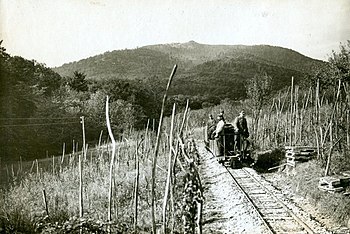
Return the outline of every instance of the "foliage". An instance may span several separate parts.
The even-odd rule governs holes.
[[[108,52],[76,62],[70,63],[53,69],[66,77],[76,70],[84,72],[89,80],[126,80],[131,84],[140,84],[150,92],[154,91],[158,95],[163,92],[169,72],[174,64],[178,64],[180,69],[174,80],[171,95],[181,95],[188,96],[196,101],[201,96],[201,103],[195,106],[195,110],[203,105],[219,104],[219,101],[213,102],[212,97],[223,99],[228,98],[236,100],[244,99],[246,95],[245,82],[255,75],[258,69],[262,69],[273,77],[272,86],[273,90],[278,90],[289,84],[290,77],[294,75],[296,84],[303,79],[307,79],[312,66],[324,64],[322,62],[308,58],[294,51],[284,48],[268,46],[240,46],[208,45],[200,44],[192,41],[187,43],[148,46],[131,50],[124,50]]]
[[[33,171],[33,166],[30,167],[31,163],[18,166],[18,172],[9,178],[12,183],[5,189],[1,191],[0,202],[0,230],[13,233],[79,233],[81,229],[85,233],[128,233],[140,231],[150,232],[150,219],[149,210],[151,197],[149,192],[151,171],[150,156],[154,154],[155,133],[151,132],[133,132],[125,137],[128,141],[117,141],[118,155],[115,164],[115,172],[113,184],[113,201],[112,212],[113,221],[107,222],[108,191],[109,183],[110,150],[107,145],[94,149],[88,148],[87,158],[82,158],[82,163],[84,214],[83,218],[77,218],[79,212],[77,199],[79,191],[79,180],[78,157],[77,153],[35,162],[37,169]],[[202,195],[199,191],[200,181],[195,167],[199,159],[195,146],[189,147],[187,141],[183,152],[189,152],[192,164],[183,163],[188,173],[184,173],[177,164],[174,168],[173,213],[169,212],[174,219],[172,228],[176,233],[183,229],[181,217],[189,213],[183,209],[184,205],[183,201],[187,201],[187,205],[200,201]],[[133,230],[132,226],[134,209],[133,196],[136,176],[135,153],[139,154],[140,165],[139,176],[138,223],[137,230]],[[160,201],[164,194],[165,175],[166,171],[159,170],[156,182],[157,188],[155,200]],[[170,147],[167,139],[164,134],[161,139],[159,155],[164,155],[168,153]],[[48,210],[47,216],[42,197],[42,189],[46,191]],[[157,164],[162,170],[167,164],[166,157],[161,157]],[[156,210],[160,211],[162,203],[156,202]],[[184,161],[183,155],[179,154],[178,160]],[[159,216],[161,212],[157,212],[157,220],[161,220]],[[134,144],[139,141],[142,134],[142,143]]]
[[[202,188],[200,183],[200,179],[198,174],[197,169],[195,164],[191,163],[187,172],[184,177],[183,206],[183,210],[182,214],[184,229],[184,233],[195,233],[196,221],[199,217],[197,216],[199,207],[198,204],[203,202]]]
[[[332,70],[334,70],[335,78],[338,79],[342,80],[343,82],[348,83],[350,82],[350,40],[348,40],[346,44],[347,45],[340,44],[340,52],[336,53],[338,52],[333,51],[332,55],[329,59],[329,62],[331,66]]]
[[[67,77],[61,77],[43,64],[27,60],[21,57],[8,55],[5,48],[1,47],[1,65],[0,119],[0,139],[1,145],[0,156],[4,162],[18,161],[21,156],[23,160],[45,157],[54,154],[60,154],[63,141],[69,149],[73,149],[72,142],[77,142],[81,140],[81,128],[79,116],[86,116],[86,137],[88,142],[96,142],[101,130],[105,129],[104,104],[106,95],[112,96],[111,110],[113,118],[112,122],[116,135],[120,136],[131,128],[143,128],[147,118],[155,118],[159,107],[159,95],[154,95],[154,91],[143,86],[139,81],[131,82],[119,79],[101,80],[96,81],[87,79],[86,73],[75,71]]]
[[[73,77],[69,79],[68,84],[72,89],[77,91],[78,92],[83,92],[88,91],[88,83],[86,79],[86,75],[83,73],[76,71],[73,73]]]
[[[70,218],[66,221],[60,224],[59,222],[54,223],[50,222],[48,216],[45,216],[44,219],[36,223],[36,232],[44,234],[52,234],[79,233],[83,232],[84,233],[104,234],[111,233],[116,233],[120,234],[128,232],[128,226],[125,224],[121,224],[114,222],[106,222],[98,220],[83,218],[79,218],[74,216]]]
[[[59,75],[48,68],[34,60],[30,61],[17,56],[11,56],[5,52],[4,47],[1,51],[0,60],[1,68],[0,72],[1,76],[0,95],[0,139],[1,145],[0,156],[5,162],[18,160],[20,156],[25,159],[45,156],[45,151],[52,148],[52,146],[57,145],[57,140],[59,145],[70,136],[63,136],[63,129],[57,122],[61,120],[50,121],[52,117],[67,117],[58,104],[52,101],[52,97],[56,91],[60,86],[61,79]],[[46,128],[51,125],[53,128]],[[54,139],[52,135],[56,135]]]
[[[254,77],[248,81],[246,86],[247,90],[247,96],[251,103],[250,104],[252,108],[254,113],[255,113],[259,112],[266,103],[268,99],[271,92],[271,89],[272,77],[268,75],[264,72],[260,72],[259,74],[254,75]]]

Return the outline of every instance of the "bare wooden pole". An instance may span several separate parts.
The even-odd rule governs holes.
[[[338,104],[341,88],[341,80],[339,80],[338,83],[338,88],[336,96],[336,99],[334,104],[333,109],[330,116],[329,123],[327,127],[326,132],[325,132],[322,145],[323,145],[326,140],[327,134],[330,129],[331,125],[333,121],[334,115],[336,110],[337,102]]]
[[[349,150],[350,148],[350,138],[349,125],[350,123],[349,118],[350,120],[349,116],[349,112],[350,112],[348,109],[346,112],[346,124],[347,122],[346,127],[346,132],[347,146]]]
[[[82,154],[78,154],[79,160],[79,217],[83,217],[83,166],[82,159],[83,155]],[[84,116],[81,116],[82,131],[83,139],[83,154],[85,151],[85,135],[84,120]]]
[[[330,126],[330,142],[331,146],[329,154],[327,160],[326,168],[325,170],[325,174],[323,175],[327,176],[329,174],[331,159],[333,148],[333,130],[332,132],[333,127],[333,123],[331,121]]]
[[[47,201],[46,193],[45,189],[42,190],[43,196],[43,200],[45,208],[46,214],[48,217],[49,215],[49,213]]]
[[[135,161],[137,162],[135,164],[136,168],[135,184],[134,197],[134,232],[137,233],[137,229],[138,215],[138,203],[139,185],[139,175],[140,177],[139,168],[139,156],[138,152],[139,144],[137,144],[135,155],[136,159]],[[140,143],[141,145],[141,142]]]
[[[112,142],[112,155],[110,165],[110,169],[109,188],[109,196],[108,215],[108,220],[111,221],[112,217],[112,192],[113,174],[114,160],[115,156],[116,142],[110,125],[109,112],[109,98],[107,95],[106,102],[106,121],[109,135]]]
[[[315,109],[316,123],[319,124],[320,118],[319,107],[320,109],[319,93],[319,79],[318,79],[316,84],[315,97]]]
[[[35,165],[35,161],[33,161],[32,164],[30,171],[31,174],[32,172],[32,171]]]
[[[82,129],[83,143],[82,149],[83,147],[84,160],[86,160],[86,155],[85,144],[86,146],[85,141],[85,120],[84,116],[79,117],[81,118]]]
[[[158,155],[160,138],[162,126],[163,118],[164,113],[165,103],[167,99],[167,94],[176,71],[178,65],[174,65],[173,69],[168,82],[165,93],[163,98],[161,111],[159,124],[158,127],[157,138],[155,148],[155,152],[153,160],[152,171],[151,195],[151,208],[152,224],[152,228],[153,234],[156,234],[156,230],[155,209],[155,181],[156,177],[157,159]]]
[[[297,144],[299,139],[296,137],[298,136],[297,132],[299,124],[299,114],[298,101],[299,97],[298,95],[299,91],[298,86],[295,86],[294,103],[294,143]]]
[[[79,217],[83,217],[83,186],[82,169],[83,171],[82,166],[82,156],[83,155],[79,154]]]
[[[98,147],[98,155],[100,158],[101,154],[101,142],[102,138],[103,130],[101,130],[99,138]]]
[[[19,164],[20,171],[22,174],[23,168],[22,158],[20,155],[20,166]],[[0,168],[1,170],[1,166]]]
[[[294,78],[292,75],[291,87],[291,91],[290,108],[290,139],[289,143],[291,147],[293,144],[293,135],[292,137],[293,131],[292,127],[293,125],[293,96],[294,82]]]
[[[53,156],[52,159],[52,174],[55,175],[55,156]]]
[[[168,167],[167,179],[166,183],[165,192],[163,202],[163,230],[165,234],[167,229],[167,224],[166,213],[169,193],[171,184],[172,166],[172,150],[173,134],[174,126],[175,112],[176,106],[174,102],[173,107],[172,114],[170,131],[169,142],[169,148]]]
[[[144,151],[143,153],[145,154],[146,153],[145,151],[147,147],[147,143],[149,143],[148,140],[149,142],[148,135],[148,131],[150,120],[149,118],[147,121],[146,129],[145,130],[144,145],[144,149],[143,147]]]
[[[62,171],[62,167],[64,162],[65,156],[65,143],[63,143],[62,154],[60,165],[60,174]]]
[[[36,160],[36,166],[37,176],[39,176],[39,171],[38,160],[36,158],[35,162]]]

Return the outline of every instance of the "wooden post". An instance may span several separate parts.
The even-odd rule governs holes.
[[[33,161],[32,164],[30,171],[31,174],[32,172],[32,171],[35,165],[35,161]]]
[[[113,171],[115,155],[116,143],[111,127],[110,123],[109,114],[109,98],[107,95],[106,102],[106,122],[108,130],[109,135],[112,142],[112,155],[110,163],[109,188],[109,194],[108,213],[108,221],[111,221],[112,219],[112,201],[113,177]]]
[[[83,146],[82,147],[84,156],[84,160],[86,160],[85,144],[85,129],[84,116],[82,116],[81,115],[80,120],[81,118],[82,130]]]
[[[143,154],[147,153],[146,152],[147,144],[149,139],[148,138],[148,132],[149,124],[150,120],[148,118],[146,127],[145,131],[144,142]]]
[[[349,116],[350,110],[347,110],[346,113],[346,123],[347,121],[346,128],[346,134],[347,144],[347,148],[350,149],[350,139],[349,124],[350,124],[349,121]]]
[[[43,196],[43,200],[45,208],[46,214],[48,216],[49,216],[49,212],[48,207],[46,194],[45,189],[42,190]]]
[[[196,202],[197,204],[197,213],[196,226],[197,232],[198,234],[202,234],[202,216],[203,206],[202,202]]]
[[[82,169],[83,171],[82,164],[82,154],[78,154],[79,156],[79,217],[82,218],[83,216],[83,186]]]
[[[298,139],[297,136],[298,136],[297,132],[299,124],[299,115],[298,102],[299,104],[298,99],[299,99],[298,94],[298,90],[299,92],[298,86],[295,86],[294,109],[294,121],[295,119],[294,126],[294,142],[295,144],[299,143],[297,141],[302,139]]]
[[[99,138],[98,149],[98,155],[100,158],[101,155],[101,151],[100,153],[101,147],[101,142],[102,138],[103,130],[101,130]]]
[[[134,208],[134,232],[137,233],[137,229],[138,213],[138,205],[139,181],[139,160],[138,149],[138,145],[137,143],[135,155],[136,159],[136,175],[135,182],[134,199],[134,203],[135,201]]]
[[[63,143],[62,155],[61,162],[61,166],[64,162],[65,154],[65,143]]]
[[[20,171],[22,174],[23,170],[23,167],[22,158],[20,155],[20,163],[19,168],[20,166]],[[1,171],[1,166],[0,169]],[[1,165],[1,164],[0,163],[0,165]]]
[[[167,233],[166,217],[166,213],[169,193],[171,184],[172,166],[172,150],[173,136],[174,124],[175,116],[175,112],[176,106],[174,102],[173,107],[171,121],[170,133],[169,140],[169,147],[168,166],[168,170],[166,184],[163,202],[163,229],[164,233]]]
[[[168,82],[165,93],[163,97],[160,119],[158,126],[157,138],[155,147],[155,151],[153,160],[152,169],[152,173],[151,194],[151,208],[152,224],[152,228],[153,234],[157,234],[156,230],[155,209],[155,180],[156,176],[157,160],[159,148],[159,144],[163,119],[165,104],[165,103],[167,99],[167,94],[176,71],[178,65],[174,65],[173,69]]]
[[[317,82],[316,89],[315,99],[316,97],[316,104],[315,102],[316,108],[316,116],[317,114],[316,119],[318,124],[319,124],[321,120],[320,117],[320,110],[321,106],[320,91],[320,81],[318,78]]]
[[[294,78],[292,75],[291,87],[291,91],[290,108],[290,139],[289,143],[291,147],[293,144],[293,135],[292,137],[293,131],[292,127],[293,125],[293,92],[294,86],[293,88],[294,82]]]
[[[55,156],[53,156],[52,159],[52,174],[55,175]]]
[[[65,154],[65,143],[63,143],[62,155],[60,165],[60,174],[62,171],[62,167],[64,162]]]
[[[39,171],[38,160],[36,158],[35,162],[36,160],[36,166],[37,176],[39,176]]]
[[[331,146],[330,151],[328,156],[327,161],[325,172],[325,176],[328,176],[330,168],[331,158],[333,147],[333,132],[332,134],[333,130],[332,132],[333,127],[333,123],[331,121],[330,126],[330,142]]]

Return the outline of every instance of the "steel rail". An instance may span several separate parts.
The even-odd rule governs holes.
[[[231,176],[232,177],[235,184],[238,189],[242,192],[244,196],[249,202],[251,204],[255,211],[258,215],[263,224],[267,229],[269,232],[270,233],[274,234],[277,232],[274,232],[272,228],[269,224],[264,218],[263,215],[248,194],[244,189],[239,183],[232,173],[230,171],[225,165],[224,167]]]
[[[277,197],[265,186],[258,180],[252,175],[246,169],[242,168],[242,172],[243,171],[251,178],[261,186],[265,191],[267,193],[278,202],[278,204],[282,206],[291,217],[307,231],[307,232],[311,234],[315,234],[315,232],[303,221],[297,216]],[[228,170],[227,167],[226,169]]]
[[[315,232],[305,223],[291,211],[288,207],[265,186],[246,170],[246,169],[242,168],[241,170],[246,174],[247,174],[249,178],[253,179],[256,183],[260,185],[261,187],[266,193],[268,195],[277,201],[278,204],[282,206],[282,207],[291,217],[294,220],[302,227],[303,227],[306,232],[310,234],[315,234]],[[227,166],[223,165],[224,167],[233,179],[233,180],[235,184],[244,195],[249,202],[251,204],[266,228],[267,228],[270,233],[276,233],[276,232],[266,219],[259,209],[252,199],[242,186],[240,184]],[[209,153],[210,152],[215,158],[215,155],[211,150],[209,147],[205,147]]]

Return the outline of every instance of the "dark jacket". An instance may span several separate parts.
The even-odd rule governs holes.
[[[242,116],[239,116],[238,118],[237,116],[234,122],[234,126],[237,133],[246,137],[249,137],[249,134],[247,122],[246,118]]]

